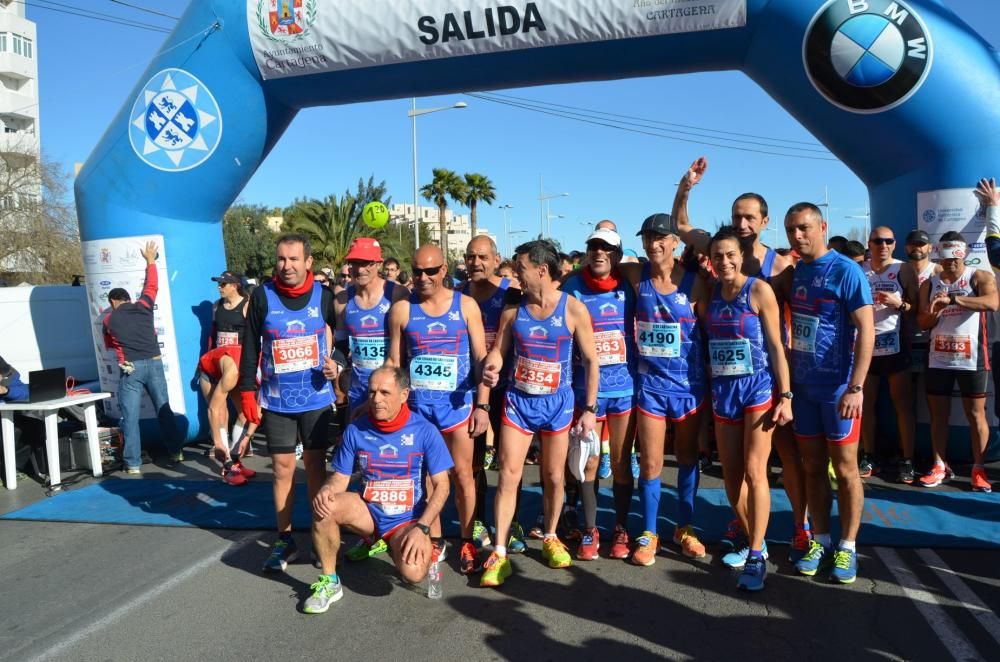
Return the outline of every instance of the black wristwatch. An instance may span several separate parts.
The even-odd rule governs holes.
[[[584,406],[582,410],[595,414],[598,412],[598,406],[595,402],[595,404]]]
[[[787,392],[782,392],[779,394],[781,398],[787,399],[791,400],[794,396],[793,392],[789,391],[785,391]]]
[[[414,527],[420,530],[429,537],[431,536],[430,526],[425,525],[418,522],[414,524]]]
[[[863,389],[863,385],[856,385],[848,387],[847,392],[850,393],[854,394],[862,392]]]
[[[474,405],[475,409],[479,409],[484,411],[488,413],[491,411],[491,406],[487,403],[478,403]]]

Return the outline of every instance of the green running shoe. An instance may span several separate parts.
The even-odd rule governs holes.
[[[312,584],[310,587],[313,592],[311,596],[307,598],[303,606],[303,612],[307,614],[318,614],[325,613],[329,608],[331,604],[339,600],[343,597],[343,591],[341,583],[327,575],[320,575],[317,582]]]
[[[387,551],[388,547],[384,539],[378,539],[372,544],[368,538],[361,537],[345,554],[347,560],[354,562],[362,561]]]
[[[517,520],[511,523],[509,539],[507,547],[509,553],[513,553],[517,554],[524,553],[526,549],[525,536],[523,529]]]
[[[483,522],[475,520],[472,536],[473,540],[479,549],[492,546],[492,542],[489,531]]]

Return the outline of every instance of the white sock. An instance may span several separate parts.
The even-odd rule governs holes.
[[[507,549],[505,545],[494,545],[494,553],[500,558],[506,558],[507,553]]]
[[[848,541],[842,539],[839,543],[839,548],[843,550],[847,551],[856,552],[856,541]]]
[[[228,449],[230,446],[229,436],[227,431],[224,427],[219,429],[219,434],[222,445]]]
[[[233,445],[238,445],[243,439],[245,431],[245,427],[237,422],[234,425],[232,431],[232,441]]]
[[[543,540],[553,539],[557,538],[557,534],[555,533],[545,533],[543,537]]]
[[[817,533],[813,536],[815,541],[821,545],[826,548],[830,548],[832,544],[830,533]]]

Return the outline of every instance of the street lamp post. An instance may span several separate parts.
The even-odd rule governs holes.
[[[551,219],[555,218],[560,219],[566,218],[564,215],[552,214],[547,214],[546,216],[548,221],[547,226],[547,232],[550,239],[552,235],[551,228]]]
[[[547,201],[560,197],[567,197],[571,194],[567,192],[545,195],[542,179],[540,176],[540,190],[539,198],[540,206],[540,235],[544,234],[546,227],[546,219],[548,212],[548,206]]]
[[[407,113],[412,122],[412,156],[413,178],[413,194],[414,206],[413,215],[414,227],[415,247],[420,247],[420,240],[418,206],[418,183],[416,119],[418,116],[451,109],[460,109],[468,107],[465,102],[458,102],[450,106],[441,107],[426,109],[417,109],[416,104],[416,98],[412,98],[412,108]],[[443,245],[443,236],[441,239]]]
[[[526,233],[526,230],[510,230],[508,234],[508,242],[511,246],[510,251],[510,255],[507,256],[508,259],[512,258],[513,250],[513,243],[511,240],[514,235]]]
[[[511,249],[510,234],[508,223],[507,209],[508,210],[514,207],[509,204],[505,204],[499,206],[503,214],[503,225],[505,237],[505,247],[506,257],[510,256]]]

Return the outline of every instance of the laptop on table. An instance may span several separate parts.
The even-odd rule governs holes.
[[[28,372],[29,402],[34,403],[64,398],[67,394],[66,385],[66,373],[65,368],[54,368]]]

